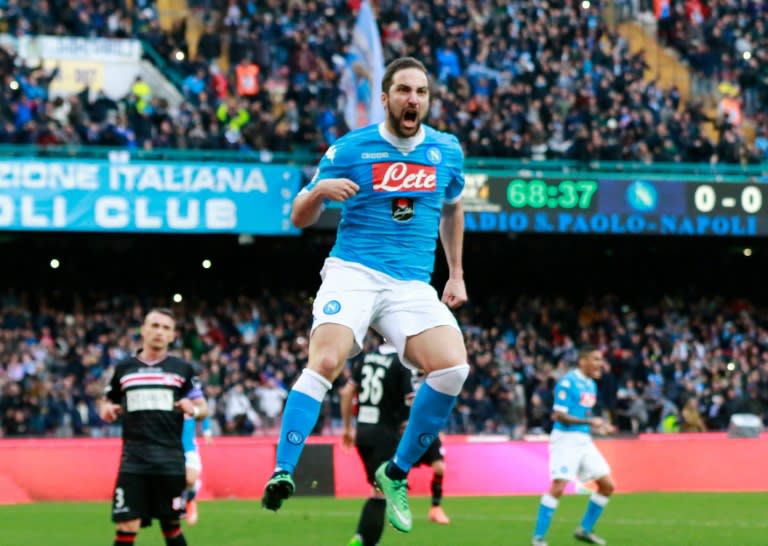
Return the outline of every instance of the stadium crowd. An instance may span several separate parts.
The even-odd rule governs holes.
[[[518,2],[421,0],[406,4],[383,0],[376,2],[386,60],[409,54],[422,59],[435,76],[429,124],[457,134],[468,155],[544,159],[666,161],[753,163],[768,158],[766,79],[765,9],[748,0],[716,0],[713,15],[697,25],[681,24],[683,30],[701,33],[706,55],[690,52],[687,32],[677,32],[679,20],[666,35],[684,49],[695,72],[707,82],[729,79],[741,86],[746,114],[756,117],[757,141],[744,139],[740,125],[727,116],[710,120],[699,102],[683,103],[679,89],[642,80],[646,64],[642,53],[632,54],[626,39],[605,25],[600,2],[522,0]],[[150,0],[139,0],[132,16],[122,1],[74,4],[60,1],[31,0],[7,3],[3,8],[5,30],[15,35],[38,33],[81,36],[135,37],[146,41],[167,61],[162,69],[178,74],[185,101],[175,109],[140,80],[124,98],[108,97],[94,90],[67,97],[49,97],[49,84],[55,73],[24,65],[6,51],[0,60],[2,72],[0,143],[91,144],[131,148],[190,148],[321,152],[348,130],[343,115],[343,96],[339,85],[359,3],[355,0],[322,0],[311,2],[236,0],[207,2],[206,26],[194,48],[187,43],[186,20],[181,18],[169,31],[160,27],[157,10]],[[703,127],[711,121],[717,125],[720,140],[712,142]],[[693,2],[675,2],[674,14],[684,13]],[[752,58],[742,56],[748,47]]]
[[[768,329],[762,326],[765,312],[739,300],[703,299],[694,301],[672,298],[632,306],[611,295],[579,302],[560,299],[493,299],[464,307],[458,314],[467,342],[471,372],[447,428],[451,433],[504,434],[514,438],[549,431],[554,382],[574,363],[579,343],[592,342],[603,352],[610,367],[599,382],[598,409],[626,433],[725,430],[733,412],[749,412],[768,420]],[[30,436],[115,435],[119,429],[101,422],[94,406],[116,364],[138,348],[140,322],[149,305],[131,297],[106,298],[65,310],[31,302],[23,294],[8,294],[0,299],[0,431],[7,437]],[[306,361],[310,308],[306,294],[290,293],[244,297],[215,304],[177,305],[178,335],[174,350],[199,366],[217,434],[274,434],[288,389]],[[349,376],[349,370],[340,377],[328,398],[316,432],[339,432],[339,389]]]

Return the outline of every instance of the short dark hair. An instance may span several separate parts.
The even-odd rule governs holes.
[[[176,318],[173,312],[170,308],[160,307],[156,307],[149,310],[145,316],[145,317],[152,313],[156,313],[164,315],[170,318],[176,323]]]
[[[401,57],[394,60],[388,65],[382,78],[382,92],[386,94],[392,85],[394,76],[398,71],[410,68],[416,68],[422,71],[428,79],[428,71],[422,62],[413,57]]]
[[[591,344],[583,344],[579,349],[578,356],[578,360],[588,357],[592,352],[598,351],[597,347]]]

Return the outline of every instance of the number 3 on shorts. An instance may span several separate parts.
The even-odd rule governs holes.
[[[120,487],[119,487],[115,489],[115,503],[114,507],[119,509],[123,507],[125,502],[124,495],[124,490]]]

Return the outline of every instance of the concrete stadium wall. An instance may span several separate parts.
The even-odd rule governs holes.
[[[607,439],[596,442],[612,467],[619,492],[666,491],[768,491],[768,474],[761,471],[768,457],[768,434],[756,439],[729,439],[723,433],[704,434],[643,435],[635,439]],[[0,439],[0,504],[53,500],[106,500],[110,498],[119,463],[120,441],[116,439]],[[539,494],[548,487],[547,446],[546,442],[510,441],[454,435],[445,439],[447,471],[443,488],[447,495],[506,495]],[[257,498],[274,465],[275,438],[235,438],[225,437],[200,447],[204,467],[202,498]],[[312,438],[297,472],[298,494],[361,497],[369,493],[362,466],[355,452],[344,449],[338,438]],[[412,495],[428,495],[431,470],[421,467],[411,473]]]

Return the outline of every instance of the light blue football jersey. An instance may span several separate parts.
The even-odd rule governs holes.
[[[388,134],[381,123],[353,131],[340,139],[325,153],[312,180],[305,190],[310,191],[320,181],[331,178],[349,178],[360,186],[359,193],[343,203],[336,241],[329,256],[360,264],[398,279],[429,282],[433,270],[439,223],[443,204],[458,202],[464,186],[463,166],[464,156],[460,145],[455,136],[423,126],[423,132],[410,139],[399,139]]]
[[[553,409],[579,419],[588,419],[592,417],[592,409],[596,402],[597,391],[596,382],[592,379],[587,377],[578,370],[572,370],[564,375],[557,383],[555,389],[555,397]],[[590,433],[590,425],[584,424],[566,425],[556,420],[553,429],[565,432],[573,432]]]

